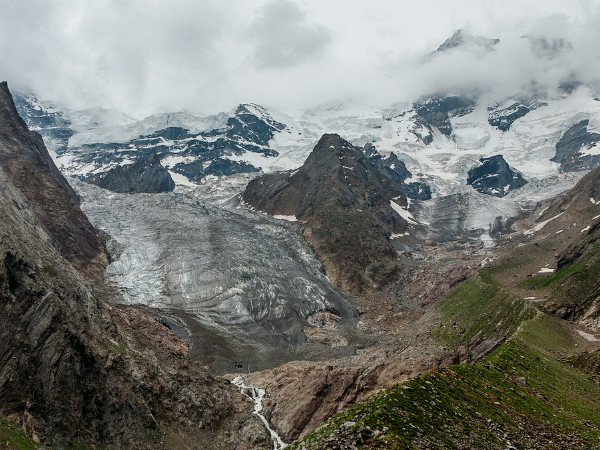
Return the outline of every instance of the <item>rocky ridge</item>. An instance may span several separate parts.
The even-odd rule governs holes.
[[[416,200],[427,200],[431,199],[431,188],[427,183],[415,181],[406,183],[407,180],[412,178],[412,173],[406,167],[405,163],[401,161],[395,153],[392,153],[385,159],[376,149],[373,145],[367,145],[364,150],[366,155],[374,166],[385,176],[396,182],[403,192],[404,197]]]
[[[467,184],[472,186],[476,190],[482,193],[499,197],[504,197],[510,192],[523,186],[527,183],[519,173],[515,171],[509,166],[501,155],[496,155],[489,158],[480,158],[480,165],[468,171]]]
[[[99,278],[108,262],[101,239],[93,227],[77,205],[78,201],[77,195],[57,168],[49,154],[40,135],[29,131],[24,121],[19,117],[6,82],[0,83],[0,165],[15,187],[22,192],[52,238],[53,244],[67,260],[73,264],[80,272],[89,278]]]
[[[600,161],[600,155],[596,149],[600,142],[600,134],[588,131],[589,120],[585,119],[575,124],[567,130],[556,144],[556,154],[551,160],[555,162],[560,163],[562,171],[589,170],[597,166]]]
[[[0,229],[0,413],[39,442],[56,447],[79,445],[106,446],[116,448],[269,448],[268,434],[253,414],[251,402],[226,381],[212,376],[203,367],[187,359],[187,346],[165,327],[140,310],[120,307],[104,302],[116,294],[98,286],[92,287],[57,250],[56,242],[65,245],[72,236],[52,235],[35,205],[35,199],[29,199],[4,169],[18,173],[19,157],[0,160],[0,209],[3,219]],[[2,149],[20,150],[27,156],[31,148],[19,138],[28,137],[13,108],[11,119],[11,97],[3,83],[2,112]],[[73,200],[65,195],[56,202],[50,197],[46,206],[67,217],[78,214],[85,218]],[[50,173],[57,170],[50,161],[40,176],[53,193],[61,179],[52,180]]]
[[[146,160],[141,159],[132,164],[123,166],[118,166],[111,169],[108,172],[90,177],[87,181],[100,187],[114,192],[123,193],[155,193],[172,192],[175,188],[175,184],[168,171],[160,165],[160,161],[156,154],[153,154]]]
[[[322,262],[329,277],[346,292],[357,294],[374,289],[382,289],[394,282],[400,269],[396,262],[396,252],[390,244],[390,235],[404,233],[408,225],[407,201],[399,185],[381,173],[366,157],[362,151],[336,135],[324,135],[302,167],[298,170],[262,176],[251,181],[243,194],[244,201],[255,208],[273,215],[289,216],[303,223],[304,235]]]

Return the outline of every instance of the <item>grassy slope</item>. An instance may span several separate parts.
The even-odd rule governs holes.
[[[525,302],[516,298],[502,287],[495,279],[490,268],[484,268],[477,274],[468,279],[456,288],[437,305],[442,314],[443,322],[434,332],[440,341],[448,344],[452,349],[461,345],[468,346],[477,341],[489,339],[498,340],[511,336],[515,331],[522,320],[533,317],[534,310],[526,307]]]
[[[323,425],[294,447],[328,448],[327,438],[344,436],[363,448],[426,449],[505,449],[511,447],[533,449],[581,449],[600,448],[600,391],[591,374],[587,374],[567,362],[567,358],[578,360],[574,350],[583,340],[560,321],[527,306],[502,288],[494,278],[495,268],[488,268],[459,286],[438,305],[444,322],[437,330],[437,338],[449,346],[466,345],[478,334],[488,337],[513,334],[510,338],[477,365],[457,365],[428,373],[349,408]],[[367,426],[376,433],[363,432]],[[362,434],[362,438],[347,437]]]
[[[10,422],[0,418],[0,450],[35,450],[40,448],[32,439],[21,432]]]
[[[569,265],[563,267],[550,275],[535,275],[522,281],[521,286],[532,290],[549,300],[546,306],[549,310],[558,310],[562,308],[565,316],[572,319],[581,317],[585,312],[600,295],[600,243],[596,234],[591,236],[585,236],[581,245],[586,247],[581,257]]]

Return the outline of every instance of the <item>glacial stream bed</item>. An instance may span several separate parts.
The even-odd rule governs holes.
[[[106,281],[121,292],[123,302],[150,308],[155,316],[190,343],[190,355],[219,373],[258,370],[271,367],[293,359],[316,359],[346,356],[354,353],[364,339],[355,327],[357,314],[353,303],[325,277],[321,265],[303,239],[298,224],[274,218],[251,210],[239,201],[246,180],[241,177],[223,183],[216,179],[210,186],[191,187],[164,194],[117,194],[74,179],[73,184],[82,199],[82,208],[96,227],[110,235],[108,246],[114,259],[105,272]],[[306,327],[319,327],[319,321],[309,319],[326,311],[339,318],[336,330],[326,330],[332,339],[307,339]],[[334,335],[345,335],[342,345]]]

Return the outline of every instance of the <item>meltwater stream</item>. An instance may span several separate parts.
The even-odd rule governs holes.
[[[261,388],[253,387],[246,385],[242,377],[237,375],[231,382],[239,388],[242,393],[250,398],[254,401],[254,412],[262,421],[269,432],[273,443],[273,450],[282,450],[287,446],[272,427],[267,419],[262,413],[263,406],[262,402],[265,395],[265,390]]]

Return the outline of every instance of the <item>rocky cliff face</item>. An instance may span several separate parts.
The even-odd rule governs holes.
[[[438,130],[447,137],[451,136],[453,129],[450,121],[450,117],[464,115],[472,112],[475,101],[465,96],[434,96],[422,100],[414,104],[414,109],[423,121],[423,125],[430,129],[430,133],[434,133],[434,128]],[[431,143],[433,139],[431,134],[423,140],[427,144]]]
[[[274,215],[293,216],[304,223],[304,234],[325,266],[328,276],[345,291],[357,294],[374,289],[381,289],[391,284],[397,277],[400,269],[396,261],[396,253],[389,241],[389,236],[394,233],[404,233],[408,222],[396,211],[405,211],[407,202],[400,186],[377,170],[361,150],[345,141],[337,135],[324,135],[320,140],[302,167],[295,171],[266,175],[251,181],[243,195],[244,201],[256,208]]]
[[[64,192],[63,198],[45,197],[47,209],[68,216],[69,208],[78,210],[65,189],[59,190],[61,179],[53,179],[49,166],[39,177],[36,171],[40,163],[31,157],[25,127],[12,117],[5,104],[1,125],[3,142],[15,153],[0,160],[0,212],[3,220],[0,229],[0,415],[11,420],[35,439],[51,446],[102,446],[116,448],[270,448],[263,428],[252,414],[252,404],[226,381],[212,377],[205,369],[187,360],[187,346],[162,325],[141,311],[107,304],[102,299],[115,294],[91,288],[56,248],[69,242],[71,235],[52,234],[43,220],[45,211],[36,204],[40,197],[27,197],[19,187],[7,172],[23,173],[19,163],[33,162],[28,168],[33,179],[41,179],[50,193]],[[3,84],[4,99],[10,99],[10,93]]]
[[[107,259],[101,241],[93,227],[77,205],[77,196],[54,164],[40,136],[36,133],[30,132],[16,110],[6,82],[0,84],[0,165],[11,182],[22,192],[52,238],[53,244],[68,261],[83,274],[90,278],[100,277],[107,263]]]
[[[118,166],[103,174],[90,177],[87,181],[105,189],[120,193],[153,193],[170,192],[175,189],[175,184],[170,175],[167,169],[161,166],[160,160],[156,154],[152,154],[149,158],[140,160],[130,165]]]
[[[493,126],[504,132],[508,131],[510,129],[514,122],[528,114],[530,112],[547,104],[543,102],[537,101],[533,98],[522,98],[503,103],[500,102],[488,107],[488,123]]]
[[[588,131],[589,120],[587,119],[579,122],[568,129],[562,136],[556,145],[556,155],[550,160],[560,163],[561,167],[561,171],[566,171],[589,170],[597,166],[600,161],[600,156],[596,150],[600,143],[600,134]]]
[[[484,194],[492,195],[498,197],[504,197],[510,192],[523,186],[527,183],[520,174],[511,168],[501,155],[496,155],[489,158],[480,158],[480,165],[472,169],[468,173],[467,184],[473,186],[474,189]]]
[[[405,183],[406,180],[412,178],[412,173],[406,167],[405,163],[401,161],[395,153],[391,153],[386,159],[378,152],[374,146],[370,145],[365,148],[365,153],[373,165],[384,175],[399,185],[404,195],[408,198],[418,200],[427,200],[431,199],[431,188],[427,183],[414,181],[409,183]]]
[[[600,268],[600,167],[584,176],[575,187],[562,197],[550,203],[537,220],[535,225],[528,233],[540,249],[552,249],[551,258],[547,257],[541,274],[537,272],[526,284],[539,292],[531,294],[545,299],[541,303],[545,310],[561,318],[582,324],[595,331],[600,329],[600,282],[597,275]]]

